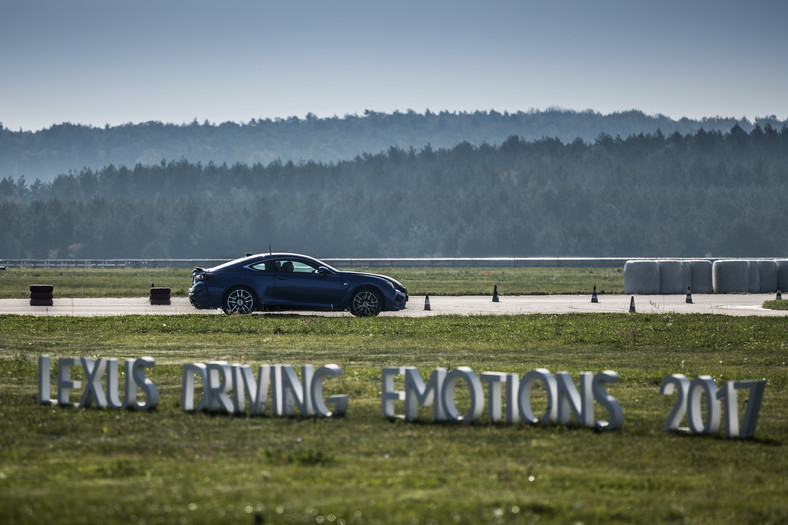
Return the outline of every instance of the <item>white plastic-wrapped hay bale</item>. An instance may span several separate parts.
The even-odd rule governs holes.
[[[718,260],[713,262],[712,271],[713,289],[715,293],[740,293],[749,291],[749,281],[748,277],[749,271],[749,261],[745,260]]]
[[[788,259],[778,259],[775,261],[777,273],[777,284],[778,288],[782,291],[788,289]]]
[[[686,294],[690,283],[691,274],[690,269],[690,265],[688,261],[672,260],[658,260],[659,272],[659,290],[660,294]]]
[[[713,293],[712,264],[711,260],[690,260],[690,285],[693,293],[708,294]]]
[[[750,293],[760,293],[759,263],[759,262],[755,260],[748,260],[748,271],[747,276],[748,282],[748,286],[746,291]]]
[[[626,294],[658,294],[660,291],[660,276],[659,267],[657,261],[651,260],[634,260],[625,262],[624,273],[624,286]]]
[[[757,263],[759,283],[759,293],[768,293],[775,292],[777,288],[777,266],[775,260],[758,260]]]

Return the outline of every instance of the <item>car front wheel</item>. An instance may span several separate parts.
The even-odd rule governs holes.
[[[242,287],[237,287],[230,290],[225,296],[223,303],[223,309],[226,314],[248,314],[256,309],[256,303],[255,298],[251,291]]]
[[[376,291],[369,289],[363,289],[353,294],[350,310],[353,315],[358,317],[377,316],[380,312],[382,308],[382,300],[380,294]]]

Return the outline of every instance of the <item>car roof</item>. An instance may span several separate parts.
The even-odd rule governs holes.
[[[260,258],[264,260],[272,259],[293,258],[298,258],[320,262],[319,260],[307,255],[294,253],[280,252],[276,252],[272,253],[262,253],[250,256],[248,257],[251,259],[256,258]]]
[[[220,265],[215,267],[214,269],[225,268],[236,265],[247,265],[253,262],[277,259],[300,259],[313,262],[319,265],[324,266],[334,271],[337,271],[335,269],[326,263],[310,256],[302,254],[285,252],[274,252],[272,253],[260,253],[250,255],[223,263]]]

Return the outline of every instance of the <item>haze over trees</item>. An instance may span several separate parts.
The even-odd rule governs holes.
[[[362,115],[327,118],[307,117],[269,120],[254,119],[244,124],[227,122],[216,125],[207,122],[178,125],[150,122],[102,128],[65,123],[35,132],[12,131],[0,125],[0,178],[25,176],[29,184],[38,179],[48,183],[58,175],[85,168],[96,170],[111,165],[129,167],[156,164],[163,159],[217,164],[289,162],[335,162],[354,159],[357,155],[384,152],[390,147],[420,150],[429,144],[434,148],[451,148],[465,141],[475,145],[499,145],[512,135],[531,141],[549,137],[569,143],[578,138],[591,143],[601,134],[624,137],[660,132],[666,135],[695,133],[699,130],[727,132],[736,124],[749,133],[757,123],[763,129],[767,124],[778,130],[786,124],[771,116],[754,122],[717,117],[700,120],[681,119],[677,121],[661,115],[647,116],[638,110],[604,115],[590,111],[580,112],[555,109],[546,111],[500,113],[493,111],[424,113],[406,112],[389,114],[367,111]]]
[[[323,257],[511,256],[788,257],[784,231],[788,218],[788,125],[753,124],[749,131],[735,123],[727,131],[700,129],[688,133],[638,132],[623,138],[603,133],[591,141],[550,138],[528,139],[513,135],[496,145],[463,141],[449,147],[406,148],[393,145],[378,153],[361,153],[348,160],[330,161],[204,163],[191,160],[172,160],[132,166],[112,165],[62,174],[49,183],[5,176],[0,181],[0,258],[232,258],[249,251],[299,251]]]

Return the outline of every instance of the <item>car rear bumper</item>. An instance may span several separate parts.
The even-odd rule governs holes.
[[[188,296],[191,304],[198,309],[207,309],[214,308],[216,307],[210,304],[208,291],[204,283],[195,283],[189,290]]]

